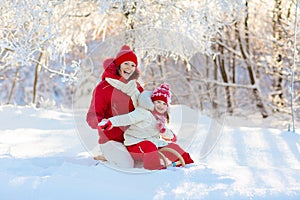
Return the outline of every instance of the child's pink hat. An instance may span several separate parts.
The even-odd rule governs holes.
[[[165,102],[168,106],[170,104],[171,100],[170,85],[166,83],[164,83],[162,84],[154,90],[151,97],[152,101],[160,100]]]

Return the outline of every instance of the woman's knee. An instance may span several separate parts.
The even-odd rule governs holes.
[[[142,142],[141,141],[139,145],[140,147],[142,152],[143,150],[143,153],[148,153],[156,151],[158,151],[158,150],[155,144],[150,141],[146,141],[148,140]]]

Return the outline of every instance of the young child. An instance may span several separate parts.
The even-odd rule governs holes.
[[[143,161],[144,169],[155,170],[161,169],[165,168],[161,164],[158,150],[163,147],[171,148],[175,150],[180,154],[181,154],[186,164],[189,164],[194,162],[188,153],[183,150],[178,144],[173,143],[169,143],[164,139],[171,140],[177,139],[176,138],[172,131],[165,126],[168,116],[167,110],[171,99],[170,88],[168,84],[162,84],[152,92],[150,92],[151,96],[150,96],[148,90],[141,93],[138,99],[138,107],[133,111],[127,114],[112,117],[105,121],[99,123],[100,128],[108,130],[114,127],[131,125],[124,133],[125,142],[124,143],[134,160]],[[168,152],[163,152],[166,157],[172,162],[177,162],[179,158]]]

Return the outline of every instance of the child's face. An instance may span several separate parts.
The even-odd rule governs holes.
[[[119,71],[120,77],[121,75],[124,79],[128,80],[135,71],[136,67],[135,63],[131,61],[127,61],[123,62],[120,66]]]
[[[158,113],[163,114],[166,112],[168,107],[166,103],[165,102],[160,100],[157,100],[153,102],[154,104],[154,108]]]

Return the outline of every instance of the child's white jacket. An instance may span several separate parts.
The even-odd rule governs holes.
[[[133,145],[146,140],[153,142],[157,147],[162,147],[167,145],[168,143],[160,138],[160,133],[157,127],[157,122],[155,118],[151,112],[154,108],[153,102],[151,101],[151,97],[152,91],[144,91],[139,95],[138,102],[138,107],[135,108],[135,110],[127,114],[116,116],[109,118],[109,119],[114,127],[119,126],[124,126],[131,125],[124,133],[124,139],[125,137],[124,145],[128,146]],[[172,138],[173,134],[168,128],[164,134]]]

